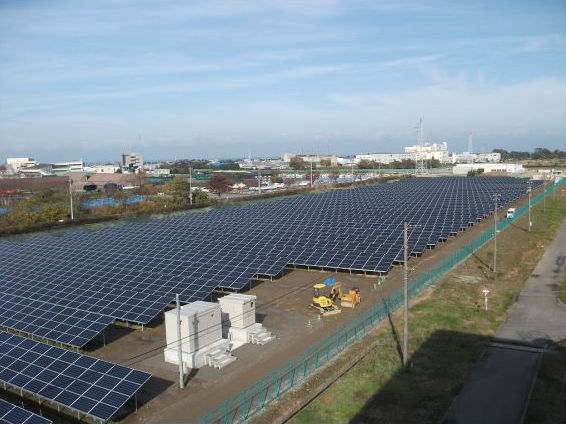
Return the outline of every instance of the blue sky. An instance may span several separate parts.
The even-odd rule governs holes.
[[[565,56],[565,3],[561,1],[475,2],[343,1],[225,1],[108,1],[1,1],[0,6],[0,158],[29,155],[44,162],[80,158],[90,162],[116,160],[123,150],[141,151],[147,159],[248,156],[276,156],[284,152],[349,154],[400,150],[417,139],[415,125],[422,116],[426,142],[448,141],[450,150],[461,151],[467,148],[468,132],[474,133],[474,150],[508,149],[529,150],[539,147],[564,149],[566,123]]]

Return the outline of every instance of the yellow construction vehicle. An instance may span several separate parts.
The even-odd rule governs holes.
[[[341,285],[332,279],[328,279],[323,283],[316,284],[313,286],[314,290],[313,299],[311,306],[316,309],[324,316],[340,313],[342,311],[333,303],[341,296]],[[331,290],[328,296],[321,291],[330,285]]]
[[[353,308],[358,304],[361,302],[360,288],[356,287],[351,288],[348,293],[344,295],[340,295],[341,305],[342,307],[346,307]]]

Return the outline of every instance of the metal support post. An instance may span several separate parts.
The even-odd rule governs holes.
[[[546,180],[543,180],[543,213],[546,213],[546,208],[545,204],[546,196]]]
[[[259,167],[258,169],[258,189],[260,195],[261,193],[261,177]]]
[[[178,351],[179,375],[179,386],[182,390],[184,387],[184,377],[183,362],[182,354],[181,331],[181,324],[180,309],[180,305],[179,294],[176,294],[176,301],[177,321]]]
[[[189,170],[189,202],[191,206],[193,203],[192,185],[192,167],[190,167]]]
[[[311,156],[310,167],[310,183],[311,189],[313,186],[313,163],[312,158]]]
[[[71,220],[74,220],[74,214],[72,188],[72,184],[73,180],[69,178],[69,187],[70,205],[70,212]]]
[[[498,201],[500,197],[500,193],[495,193],[494,196],[494,202],[495,200],[494,209],[494,253],[493,272],[496,273],[497,271],[497,209]]]
[[[531,221],[531,191],[532,187],[531,180],[529,180],[528,183],[528,226],[528,230],[530,233],[532,224]]]
[[[404,272],[403,276],[404,282],[404,321],[403,344],[403,368],[406,368],[408,361],[408,225],[407,221],[404,224]]]

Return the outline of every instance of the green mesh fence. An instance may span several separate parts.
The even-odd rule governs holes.
[[[290,390],[299,385],[311,375],[314,371],[323,366],[345,349],[359,341],[369,330],[403,305],[403,289],[399,288],[388,298],[383,300],[352,320],[342,328],[330,334],[294,359],[276,369],[271,373],[204,415],[199,419],[198,423],[238,424],[243,422]],[[436,265],[411,281],[409,285],[409,298],[413,298],[457,265],[466,259],[492,238],[494,230],[492,227]],[[516,210],[513,218],[504,218],[497,223],[497,230],[503,230],[515,220],[528,211],[528,205],[524,205]],[[559,183],[551,186],[542,193],[531,199],[531,205],[535,205],[554,189],[564,184],[563,178]]]

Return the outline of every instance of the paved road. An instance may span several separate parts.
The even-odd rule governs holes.
[[[528,404],[531,390],[536,378],[539,360],[545,345],[551,341],[566,339],[566,308],[555,300],[561,279],[566,271],[566,219],[562,224],[556,237],[547,249],[523,288],[518,299],[511,309],[505,321],[499,328],[494,341],[486,348],[462,391],[454,400],[442,421],[443,424],[456,423],[521,423]]]
[[[566,271],[566,222],[564,220],[557,235],[549,246],[522,290],[517,301],[512,307],[505,321],[500,327],[496,334],[497,338],[507,339],[533,343],[540,346],[551,340],[557,341],[566,338],[566,309],[555,300],[560,287],[560,281]]]

